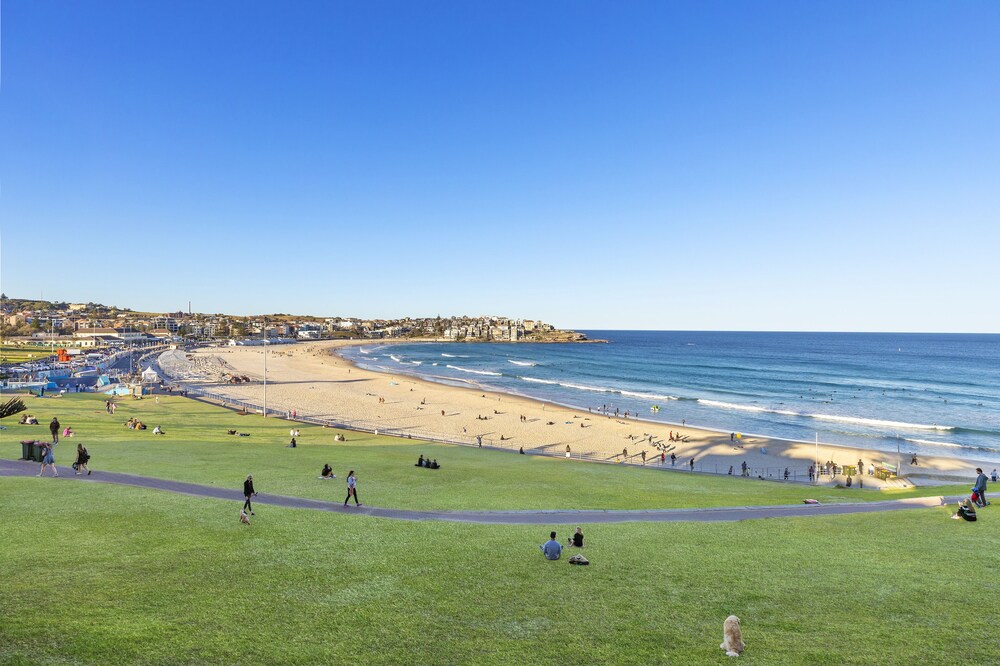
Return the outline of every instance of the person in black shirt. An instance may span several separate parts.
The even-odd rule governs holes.
[[[257,494],[254,489],[252,475],[248,475],[244,483],[244,490],[245,502],[243,508],[245,511],[249,511],[250,515],[255,515],[252,509],[250,498]]]
[[[584,544],[584,536],[580,527],[577,527],[575,532],[569,540],[568,545],[573,547],[582,548]]]
[[[961,518],[967,521],[973,522],[977,520],[976,510],[969,499],[964,499],[959,505],[957,513],[952,516],[953,519],[957,519]]]

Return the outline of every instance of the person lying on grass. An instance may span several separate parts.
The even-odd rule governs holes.
[[[976,510],[969,499],[965,499],[960,502],[957,512],[950,517],[956,520],[960,518],[972,522],[977,521]]]

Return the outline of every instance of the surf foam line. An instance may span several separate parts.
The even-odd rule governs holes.
[[[867,418],[822,414],[801,413],[790,410],[775,409],[750,405],[744,405],[704,399],[698,399],[697,402],[709,407],[758,413],[768,413],[842,423],[874,427],[916,430],[951,431],[955,428],[950,426],[919,424]]]
[[[977,448],[975,447],[965,447],[962,445],[955,443],[937,441],[912,438],[903,438],[904,441],[921,444],[952,448]]]
[[[490,371],[483,371],[464,368],[458,366],[450,365],[446,365],[446,367],[454,370],[481,375],[492,376],[502,376],[502,373]]]
[[[533,367],[538,365],[534,362],[520,361],[509,359],[508,358],[508,362],[515,365],[525,367]]]
[[[605,393],[652,400],[679,400],[674,396],[666,395],[648,394],[604,387],[598,387],[581,385],[529,377],[524,376],[520,376],[519,379],[527,382],[561,386],[562,387],[585,391]]]

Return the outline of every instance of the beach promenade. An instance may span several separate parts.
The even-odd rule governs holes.
[[[530,525],[549,525],[565,523],[684,522],[728,522],[754,519],[807,517],[893,511],[943,506],[958,499],[945,497],[922,497],[878,502],[699,508],[693,509],[481,511],[425,511],[349,505],[340,502],[267,494],[254,496],[254,504],[369,516],[379,518],[415,521],[440,521],[485,524]],[[95,475],[81,476],[66,474],[55,478],[67,482],[118,484],[242,503],[244,498],[239,490],[122,473],[100,471]],[[0,460],[0,477],[29,477],[37,475],[38,466],[35,462]]]

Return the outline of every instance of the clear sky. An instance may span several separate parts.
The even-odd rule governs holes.
[[[186,310],[243,314],[278,312],[375,317],[502,314],[578,328],[1000,332],[1000,2],[752,2],[748,1],[634,2],[265,2],[6,1],[2,5],[0,108],[0,287],[9,296],[98,302],[154,311]]]

